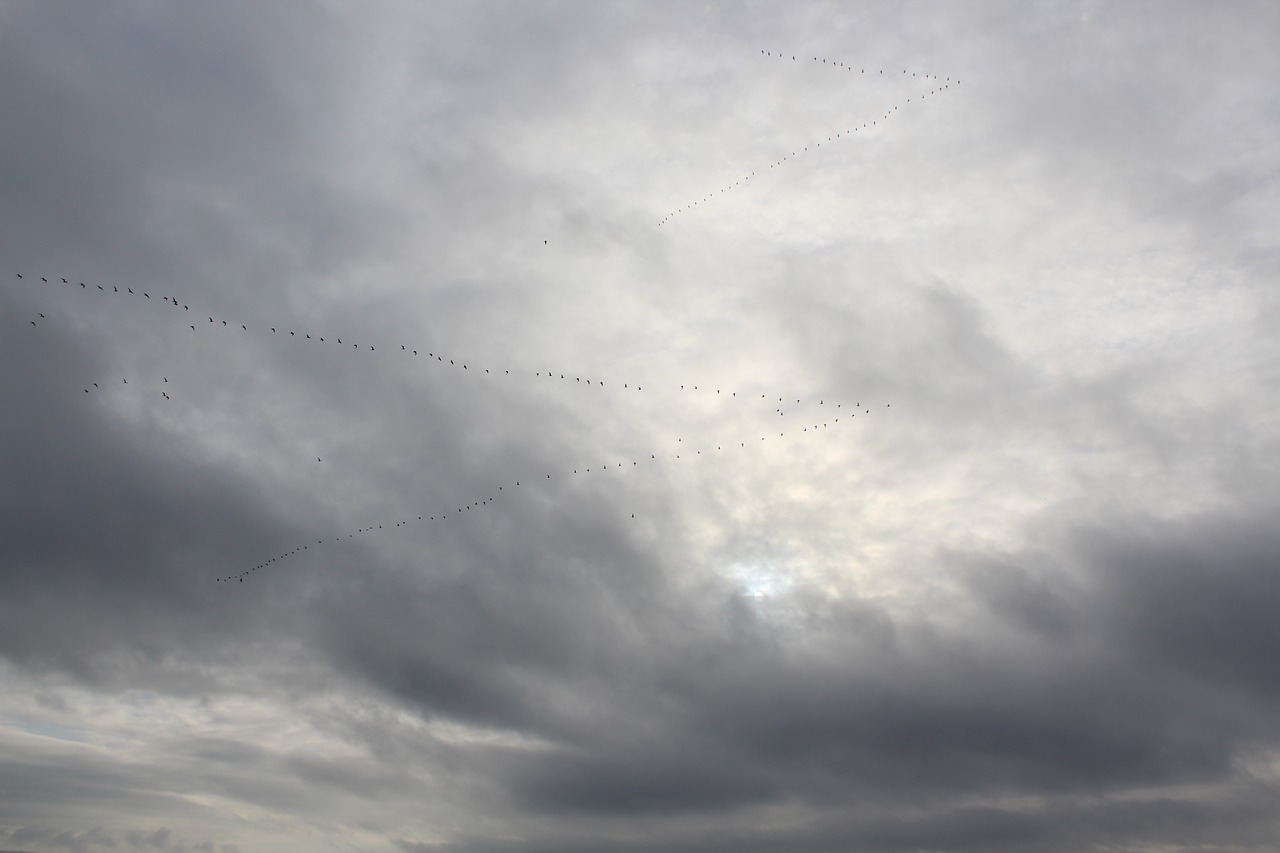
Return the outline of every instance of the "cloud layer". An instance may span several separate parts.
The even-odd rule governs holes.
[[[965,5],[415,4],[168,7],[132,2],[80,8],[17,3],[0,13],[0,585],[0,846],[20,851],[305,851],[332,844],[373,851],[1271,850],[1276,848],[1280,576],[1277,248],[1277,12],[1268,6]]]

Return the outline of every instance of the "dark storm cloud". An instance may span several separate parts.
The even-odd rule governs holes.
[[[1102,567],[1095,580],[1097,587],[1080,605],[1086,612],[1100,613],[1109,638],[1119,647],[1132,651],[1153,672],[1167,672],[1203,684],[1206,690],[1234,690],[1263,705],[1274,701],[1280,688],[1280,676],[1272,662],[1280,651],[1280,628],[1273,617],[1280,602],[1280,535],[1271,522],[1275,506],[1255,516],[1211,520],[1191,519],[1173,526],[1146,525],[1123,536],[1112,530],[1077,533],[1075,546],[1085,559]]]
[[[208,639],[245,620],[245,610],[220,610],[208,584],[230,549],[241,552],[243,561],[269,547],[274,525],[262,523],[271,513],[249,497],[235,477],[182,453],[169,436],[144,429],[130,430],[127,423],[102,414],[67,375],[96,376],[87,364],[92,355],[69,340],[56,349],[57,360],[49,360],[23,321],[30,305],[5,297],[2,369],[3,395],[23,418],[9,417],[0,422],[0,470],[4,471],[2,557],[7,582],[0,642],[7,657],[31,667],[68,672],[91,681],[114,682],[117,665],[133,672],[163,670],[165,661],[189,654],[205,657]]]
[[[1235,826],[1240,845],[1263,839],[1273,823],[1264,784],[1243,767],[1278,744],[1270,662],[1280,650],[1273,627],[1251,615],[1266,613],[1275,586],[1280,542],[1263,517],[1246,522],[1219,516],[1184,524],[1135,519],[1128,525],[1066,532],[1073,564],[1047,566],[1033,555],[966,569],[966,556],[944,560],[990,609],[985,629],[955,634],[899,624],[891,653],[872,655],[841,632],[820,633],[814,654],[786,659],[749,636],[701,637],[692,629],[663,654],[652,654],[655,635],[633,653],[657,669],[637,691],[634,678],[621,678],[587,693],[600,716],[617,715],[609,725],[511,761],[506,780],[525,807],[582,815],[703,813],[722,815],[731,826],[735,808],[763,801],[827,804],[833,815],[816,820],[823,830],[754,834],[675,832],[669,849],[1062,849],[1066,846],[1196,838],[1229,845],[1222,833]],[[516,843],[458,842],[458,850],[631,849],[634,843],[558,835]],[[1180,786],[1238,791],[1226,801],[1189,794],[1134,801],[1097,795]],[[841,808],[898,810],[925,803],[927,816],[835,818]],[[998,797],[1041,797],[1037,805],[1003,808],[960,805],[978,792]],[[866,608],[836,608],[834,619],[875,619]],[[1226,579],[1206,595],[1208,577]]]
[[[911,792],[938,798],[965,792],[1061,794],[1131,786],[1220,781],[1231,776],[1233,760],[1256,748],[1274,746],[1276,730],[1265,722],[1267,669],[1277,637],[1242,607],[1223,608],[1256,589],[1257,612],[1265,613],[1279,545],[1260,521],[1246,526],[1206,519],[1200,542],[1239,542],[1246,533],[1254,544],[1214,554],[1215,576],[1232,579],[1213,597],[1198,596],[1193,586],[1207,566],[1169,564],[1170,550],[1134,537],[1072,567],[1037,566],[1033,584],[1015,557],[1007,568],[973,572],[973,590],[997,609],[996,629],[1015,635],[1012,644],[987,636],[949,636],[919,625],[898,624],[890,644],[867,647],[846,626],[885,619],[872,608],[839,606],[810,626],[810,654],[784,659],[752,616],[733,617],[721,604],[689,609],[672,596],[630,614],[640,632],[631,645],[619,640],[616,624],[587,615],[606,610],[563,589],[561,597],[514,611],[473,597],[477,580],[467,580],[470,601],[443,587],[427,592],[400,617],[385,602],[375,609],[385,618],[379,633],[360,639],[357,665],[375,682],[432,712],[504,727],[552,742],[551,752],[511,758],[513,792],[533,806],[587,813],[702,811],[804,793],[820,801],[832,797],[891,803]],[[1219,625],[1194,656],[1169,638],[1199,636],[1200,622],[1226,610],[1242,617]],[[1205,660],[1198,684],[1188,684],[1147,655],[1167,647],[1182,666]],[[548,711],[567,681],[597,722]],[[1207,698],[1242,685],[1214,683],[1232,676],[1265,693],[1238,705]],[[392,647],[398,617],[418,625],[412,650]],[[528,574],[508,580],[515,597],[527,596]],[[513,624],[483,615],[491,610],[519,614]],[[327,624],[368,625],[368,618],[328,619]],[[742,628],[724,633],[698,626],[736,624]],[[1082,542],[1105,534],[1091,529],[1077,534]],[[1080,572],[1094,591],[1077,593]]]

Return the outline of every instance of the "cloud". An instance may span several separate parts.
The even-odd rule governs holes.
[[[58,7],[6,6],[0,36],[0,277],[0,840],[22,850],[312,850],[319,842],[372,850],[909,850],[1270,849],[1275,779],[1276,440],[1273,305],[1275,12],[1268,6],[1170,7],[1157,19],[1112,6],[950,7],[388,4],[372,9],[223,6],[182,10],[121,2],[70,15]]]

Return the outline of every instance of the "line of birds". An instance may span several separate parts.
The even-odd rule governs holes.
[[[69,281],[66,277],[61,277],[61,282],[74,287],[76,283]],[[97,284],[96,289],[101,292],[108,292],[103,285]],[[78,283],[81,289],[88,290],[88,286],[82,281]],[[118,286],[113,286],[110,292],[117,293],[121,292]],[[127,294],[132,295],[136,295],[132,288],[126,287]],[[40,280],[43,283],[49,283],[49,279],[41,275]],[[24,280],[24,276],[20,273],[14,273],[19,280]],[[149,292],[140,292],[147,299],[151,299]],[[172,299],[173,307],[178,307],[177,299]],[[171,297],[162,297],[163,300],[167,301],[171,300]],[[189,310],[189,306],[183,305],[184,310]],[[41,313],[39,316],[44,317]]]
[[[397,521],[392,525],[373,524],[333,538],[334,544],[353,539],[364,534],[408,526],[417,522],[443,522],[476,509],[482,509],[496,501],[498,495],[492,494],[486,498],[471,501],[434,515],[421,515]],[[294,556],[310,550],[310,542],[271,557],[252,567],[233,574],[215,578],[216,582],[228,583],[237,582],[242,583],[256,572]],[[638,468],[642,463],[653,464],[671,459],[692,458],[703,455],[702,449],[690,450],[682,447],[679,452],[650,453],[648,459],[632,459],[630,466],[621,460],[612,466],[617,472]],[[504,485],[513,489],[523,488],[522,483],[552,480],[553,474],[545,471],[543,476],[525,477],[497,486],[497,492],[505,495]],[[802,426],[800,435],[828,429],[841,421],[836,417],[830,421]],[[716,443],[714,452],[708,444],[707,454],[723,452],[726,447],[732,447],[733,442]],[[579,467],[566,474],[563,470],[559,476],[570,476],[592,472],[592,467]],[[329,543],[327,539],[317,539],[315,544],[319,547]],[[610,470],[610,465],[606,463],[597,467],[601,472]],[[749,445],[746,441],[738,441],[739,448],[744,449]],[[769,436],[761,435],[760,442],[766,442]],[[779,438],[786,438],[786,432],[779,432]],[[862,412],[868,415],[872,409],[866,408]],[[683,439],[677,439],[677,443],[683,445]],[[848,417],[857,417],[855,412]]]
[[[535,370],[534,379],[549,379],[602,390],[643,391],[643,386],[627,381],[606,383],[603,379],[586,377],[568,372],[548,370]],[[428,351],[425,355],[427,360],[438,366],[452,367],[473,376],[527,377],[527,370],[477,368],[472,370],[468,361]],[[293,330],[283,331],[284,327],[266,326],[274,338],[347,346],[341,336],[312,334]],[[711,387],[698,383],[677,383],[670,390],[714,396],[727,401],[748,399],[746,394],[739,395],[737,391]],[[206,321],[187,325],[194,332],[201,328],[209,328],[234,330],[237,325],[243,333],[250,333],[247,324],[214,317],[206,314]],[[96,290],[108,294],[141,295],[150,300],[149,292],[135,291],[130,287],[121,288],[113,285],[110,290],[102,285],[95,285]],[[419,349],[403,344],[382,348],[383,352],[402,353],[416,358],[421,356]],[[184,317],[190,314],[190,306],[179,302],[175,297],[163,295],[159,301],[182,309]],[[78,286],[87,293],[91,290],[83,281]],[[352,342],[352,349],[362,352],[362,345]],[[773,395],[761,393],[759,399],[768,401]],[[379,348],[368,344],[368,351],[376,352]],[[49,278],[41,276],[40,281],[48,284]],[[26,280],[21,273],[15,273],[18,279]],[[65,278],[61,278],[62,282],[74,285]],[[39,313],[39,319],[46,319],[44,313]],[[264,328],[255,324],[255,330]]]
[[[92,382],[90,387],[83,388],[83,393],[90,394],[102,390],[98,382]],[[163,399],[170,400],[173,398],[167,392],[162,389],[161,392]],[[169,383],[168,377],[162,377],[162,381],[165,385]],[[129,383],[127,378],[122,378],[122,384],[128,385]],[[135,382],[135,386],[139,383]],[[90,388],[94,389],[92,392]]]
[[[812,61],[827,64],[833,69],[843,69],[852,73],[856,67],[841,61],[831,60],[814,56]],[[902,69],[903,76],[909,74],[913,77],[920,77],[929,79],[950,81],[949,77],[921,72],[910,72],[906,69]],[[760,54],[773,58],[784,60],[798,61],[798,57],[793,54],[789,56],[785,54],[762,49]],[[884,69],[873,69],[873,75],[884,77],[885,73]],[[857,67],[858,74],[866,75],[867,71],[865,67]],[[897,77],[896,73],[891,70],[888,76],[892,78]],[[958,79],[954,82],[959,83]]]
[[[659,220],[658,225],[663,225],[682,213],[691,212],[694,208],[712,201],[715,197],[743,186],[757,173],[753,171],[733,183],[712,191],[706,196],[673,210]],[[888,120],[900,106],[895,105],[878,119],[873,119],[869,125],[865,123],[828,136],[826,140],[829,144],[863,130],[876,129],[879,120]],[[911,78],[920,78],[935,81],[936,88],[919,96],[922,100],[930,95],[939,94],[950,87],[951,78],[903,69],[902,75],[910,74]],[[769,169],[781,167],[783,163],[802,155],[811,149],[803,145],[799,151],[795,150],[770,164]],[[830,61],[814,56],[813,61],[828,64],[833,68],[854,72],[855,68],[842,62]],[[771,58],[786,59],[784,55],[762,49],[761,54]],[[885,77],[884,69],[878,69],[877,79]],[[867,69],[859,67],[858,72],[864,76]],[[819,140],[814,146],[815,151],[823,145]],[[893,79],[899,76],[891,72],[887,77]],[[795,61],[798,57],[791,55],[790,59]],[[905,103],[912,102],[909,96]],[[955,83],[959,85],[958,78]]]

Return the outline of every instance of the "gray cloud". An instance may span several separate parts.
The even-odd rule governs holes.
[[[288,851],[335,843],[366,850],[920,850],[1275,849],[1276,537],[1275,213],[1275,10],[1264,4],[1148,10],[1083,3],[946,5],[387,4],[371,9],[227,5],[192,10],[125,2],[84,9],[12,4],[0,16],[0,545],[0,844],[26,851]]]

